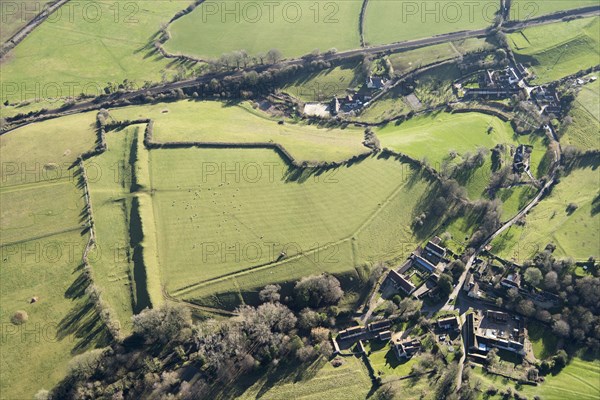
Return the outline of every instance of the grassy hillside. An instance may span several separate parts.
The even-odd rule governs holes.
[[[587,361],[577,357],[572,359],[566,367],[557,375],[550,375],[545,378],[545,382],[537,386],[533,386],[523,385],[516,389],[518,392],[531,398],[536,395],[545,400],[554,400],[577,399],[588,400],[597,399],[600,394],[600,385],[597,378],[600,373],[600,362],[596,361]],[[484,373],[478,366],[473,370],[474,374],[473,379],[481,381],[484,389],[492,385],[499,389],[504,389],[507,384],[515,391],[515,387],[512,382],[504,380],[501,377]],[[501,395],[486,397],[490,399],[500,399]]]
[[[600,148],[600,137],[597,135],[600,130],[600,81],[586,84],[581,90],[577,96],[574,106],[570,113],[573,120],[572,124],[566,128],[564,135],[561,138],[561,143],[574,146],[581,150],[596,149]]]
[[[510,20],[525,20],[562,11],[598,5],[597,0],[550,0],[552,1],[542,0],[533,1],[525,0],[512,0],[511,5]]]
[[[103,297],[115,312],[123,330],[128,331],[131,325],[131,317],[136,304],[133,255],[130,236],[131,202],[132,171],[130,161],[132,145],[135,145],[135,128],[131,127],[121,131],[113,131],[106,134],[107,150],[103,154],[88,160],[85,164],[85,168],[91,172],[96,168],[105,172],[97,179],[92,180],[89,184],[90,196],[95,224],[96,242],[100,257],[94,257],[90,262],[94,273],[95,283],[102,292]]]
[[[137,106],[111,110],[111,115],[118,120],[141,118],[151,118],[155,121],[154,128],[154,140],[159,142],[172,141],[196,141],[236,143],[245,142],[273,142],[282,144],[292,155],[302,161],[340,161],[368,151],[362,144],[364,133],[363,129],[353,127],[345,129],[321,129],[315,126],[297,123],[288,120],[282,125],[278,124],[278,120],[271,118],[260,110],[254,110],[247,102],[236,105],[206,101],[201,102],[181,101],[174,103],[163,103],[141,107]]]
[[[63,179],[55,183],[23,185],[0,189],[0,201],[2,205],[0,209],[0,245],[22,242],[34,237],[38,238],[50,236],[53,234],[82,229],[79,220],[79,215],[83,207],[83,203],[80,192],[73,181]]]
[[[243,399],[254,399],[258,397],[265,399],[300,398],[305,399],[322,399],[324,395],[330,400],[362,399],[366,397],[371,385],[366,368],[360,359],[353,357],[345,357],[343,365],[334,367],[324,359],[317,360],[305,370],[301,371],[295,369],[280,367],[257,379],[253,377],[245,377],[240,380],[236,388],[231,391],[236,391],[236,398]],[[343,392],[339,389],[343,387]]]
[[[51,2],[51,0],[25,0],[17,2],[13,2],[8,0],[2,0],[0,3],[0,7],[2,7],[2,29],[0,29],[0,42],[4,42],[35,17],[35,15],[44,10],[47,3]]]
[[[370,0],[367,7],[365,21],[365,39],[368,44],[375,45],[428,37],[445,33],[479,29],[492,25],[495,13],[499,7],[494,0],[485,0],[474,5],[471,13],[465,4],[448,1],[442,1],[426,5],[426,3],[401,0],[390,1],[380,0]]]
[[[46,21],[13,50],[10,57],[2,64],[2,80],[12,85],[1,85],[6,92],[0,93],[3,103],[7,98],[11,101],[22,101],[33,98],[45,98],[75,96],[83,92],[94,95],[99,95],[108,82],[121,82],[126,78],[141,88],[146,80],[160,82],[164,76],[171,77],[178,66],[154,52],[152,45],[156,32],[178,11],[186,6],[186,2],[160,0],[156,1],[106,2],[91,0],[84,7],[70,8],[70,17],[67,9],[56,21]]]
[[[394,72],[399,76],[421,66],[454,58],[467,53],[491,48],[493,46],[484,39],[476,38],[469,38],[467,39],[454,41],[446,43],[423,47],[412,50],[392,54],[389,58],[394,68]]]
[[[571,257],[577,260],[586,260],[589,256],[600,257],[598,245],[600,228],[600,217],[591,204],[597,193],[598,183],[600,176],[596,168],[587,167],[574,170],[568,175],[562,178],[551,194],[536,206],[528,215],[524,227],[513,226],[492,242],[492,251],[508,259],[514,259],[520,262],[532,256],[538,251],[543,250],[548,243],[554,243],[557,247],[554,253],[556,257]],[[578,208],[571,215],[566,211],[567,205],[571,203],[577,204]]]
[[[540,84],[549,82],[591,67],[598,64],[600,36],[600,17],[588,18],[531,27],[508,35],[509,42],[518,61],[530,64],[536,77],[531,83]]]
[[[313,263],[320,269],[333,272],[353,269],[354,263],[347,258],[351,248],[343,245],[367,220],[382,207],[385,200],[408,185],[411,172],[406,165],[390,160],[368,159],[350,167],[344,167],[325,172],[320,175],[289,169],[274,152],[267,150],[163,150],[151,151],[151,172],[154,197],[161,268],[167,288],[172,291],[194,283],[215,279],[276,261],[283,250],[290,261],[301,258]],[[276,263],[270,272],[281,269]],[[306,273],[299,270],[294,275],[300,276]],[[201,242],[193,238],[202,237]]]
[[[451,114],[443,112],[439,112],[416,117],[400,124],[390,123],[375,130],[380,140],[382,147],[401,152],[417,159],[426,159],[435,168],[439,170],[443,161],[449,157],[449,151],[454,150],[459,155],[469,152],[473,152],[480,146],[490,149],[499,143],[515,144],[519,139],[514,133],[509,123],[506,123],[495,117],[477,113],[469,113]]]
[[[317,1],[313,2],[300,2],[284,1],[273,6],[261,3],[250,5],[229,0],[221,2],[202,4],[191,13],[174,22],[169,28],[171,39],[164,45],[168,51],[196,56],[205,59],[218,58],[224,53],[245,49],[251,57],[275,48],[281,51],[284,57],[289,58],[297,57],[310,53],[315,49],[320,49],[323,53],[331,48],[346,50],[360,47],[358,24],[360,10],[362,2],[358,0],[338,2]]]
[[[17,247],[11,246],[0,247],[3,256],[0,272],[0,321],[3,327],[3,339],[0,362],[0,391],[5,399],[32,398],[39,389],[50,389],[66,375],[68,363],[72,356],[98,346],[107,346],[109,338],[106,331],[85,294],[86,283],[81,277],[80,263],[83,249],[88,239],[87,235],[81,235],[80,230],[24,242]],[[28,321],[20,326],[11,323],[12,316],[18,309],[28,313]],[[38,302],[30,303],[31,297],[38,297]]]
[[[64,377],[71,356],[94,347],[108,345],[108,336],[85,292],[87,284],[82,275],[81,257],[89,236],[82,232],[83,198],[71,165],[79,154],[92,148],[96,138],[92,128],[93,114],[89,113],[39,123],[21,128],[0,137],[3,171],[0,193],[0,228],[2,263],[0,271],[0,319],[5,333],[1,350],[0,392],[4,398],[31,398],[39,389],[50,389]],[[10,319],[18,309],[28,313],[27,323],[15,326]],[[30,303],[34,296],[38,301]]]
[[[283,90],[291,95],[296,97],[305,102],[324,101],[330,101],[332,97],[345,95],[347,90],[355,88],[363,84],[365,79],[362,72],[360,64],[351,63],[315,73],[310,73],[304,74],[298,78],[284,86]]]
[[[96,140],[95,128],[95,112],[89,112],[41,122],[25,126],[6,134],[0,136],[0,150],[2,154],[2,162],[4,166],[2,170],[2,184],[4,188],[11,185],[50,182],[60,179],[72,180],[73,172],[70,167],[80,154],[93,148]]]
[[[507,189],[500,189],[497,194],[497,196],[502,202],[502,221],[508,221],[513,217],[530,201],[534,198],[538,191],[533,186],[520,186]]]
[[[357,118],[356,116],[356,120],[365,122],[378,123],[384,120],[395,118],[408,113],[413,110],[403,96],[399,94],[395,90],[391,90],[376,101],[363,110]]]

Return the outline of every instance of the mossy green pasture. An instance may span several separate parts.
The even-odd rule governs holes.
[[[531,27],[509,34],[508,39],[518,61],[530,65],[536,77],[530,81],[534,84],[544,84],[597,65],[600,54],[599,46],[600,40],[600,17],[592,17]]]

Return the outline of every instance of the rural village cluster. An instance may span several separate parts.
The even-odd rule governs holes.
[[[0,12],[0,400],[158,399],[163,400],[253,399],[600,400],[600,0],[404,0],[286,1],[2,0]]]

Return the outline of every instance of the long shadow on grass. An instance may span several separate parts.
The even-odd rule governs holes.
[[[95,347],[102,347],[108,345],[111,341],[111,335],[100,318],[89,297],[75,303],[75,305],[62,320],[58,323],[56,340],[64,340],[68,335],[73,335],[75,343],[71,352],[73,354],[78,354]]]
[[[87,288],[90,284],[90,280],[88,275],[83,271],[83,265],[81,265],[76,269],[82,271],[77,277],[73,283],[69,286],[65,292],[65,297],[71,299],[75,299],[83,297]]]
[[[301,167],[289,166],[287,170],[284,173],[282,180],[286,183],[303,183],[312,177],[315,181],[319,181],[325,183],[337,183],[338,179],[336,175],[339,170],[343,168],[349,168],[355,165],[359,164],[367,158],[373,156],[369,154],[357,156],[350,159],[342,165],[327,165],[316,167]]]
[[[318,360],[310,364],[293,365],[286,363],[281,363],[276,367],[262,368],[256,371],[238,376],[232,377],[229,382],[220,382],[213,385],[211,389],[210,398],[215,399],[226,399],[239,398],[249,389],[254,386],[259,388],[257,393],[253,397],[257,399],[261,398],[271,390],[284,384],[290,384],[312,378],[317,371],[322,367],[325,360]]]
[[[136,314],[151,306],[151,302],[147,288],[147,275],[143,257],[143,248],[142,244],[143,238],[143,234],[142,223],[139,211],[139,199],[134,196],[132,203],[130,217],[130,245],[133,250],[133,255],[132,259],[134,267],[133,271],[135,286],[135,292],[134,311]]]
[[[573,170],[577,169],[581,169],[590,168],[595,171],[600,165],[600,159],[594,153],[591,154],[577,157],[572,160],[565,165],[565,175],[568,176]]]

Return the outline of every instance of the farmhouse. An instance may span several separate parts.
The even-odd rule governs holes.
[[[425,247],[424,252],[424,257],[431,261],[433,264],[437,264],[443,260],[446,255],[447,250],[439,245],[433,241],[429,241]]]
[[[513,352],[521,355],[525,354],[524,347],[525,337],[526,333],[519,318],[503,312],[489,310],[484,313],[481,312],[468,314],[466,322],[466,336],[467,347],[470,352],[485,354],[493,347]]]
[[[475,282],[471,288],[468,292],[468,297],[474,298],[476,299],[480,297],[481,295],[480,287],[478,282]]]
[[[410,337],[404,340],[398,338],[392,341],[391,342],[394,352],[398,359],[408,359],[412,357],[416,353],[421,350],[421,343],[416,339],[411,339]]]
[[[504,278],[500,281],[501,285],[502,285],[507,288],[520,288],[520,276],[517,272],[514,272],[510,273]]]
[[[513,163],[513,171],[516,173],[521,173],[529,170],[530,157],[533,147],[529,145],[524,145],[522,144],[518,146],[514,156]]]
[[[421,269],[424,272],[429,273],[433,273],[437,271],[435,266],[421,256],[415,256],[414,261],[414,265]]]
[[[386,281],[389,281],[397,289],[401,290],[408,295],[412,294],[416,288],[414,284],[405,278],[395,270],[391,270],[388,274]]]
[[[419,298],[421,298],[437,285],[438,279],[440,275],[444,270],[448,262],[446,258],[447,250],[439,245],[440,239],[435,237],[426,244],[424,248],[419,247],[412,253],[404,264],[397,270],[390,271],[386,280],[392,283],[395,288],[402,291],[407,294],[412,294],[419,286],[419,292],[414,294]]]
[[[355,326],[357,327],[352,327],[345,330],[339,332],[338,337],[341,340],[345,340],[354,338],[359,336],[365,333],[365,328],[361,326]]]
[[[378,339],[382,341],[386,341],[391,339],[392,335],[392,332],[389,330],[385,330],[387,331],[383,331],[378,334]]]
[[[380,320],[382,321],[373,322],[368,325],[368,328],[369,332],[376,333],[382,331],[388,330],[392,326],[391,321],[387,320]]]
[[[537,87],[532,92],[532,96],[537,105],[542,111],[542,113],[548,115],[552,114],[557,117],[560,117],[561,113],[561,106],[559,97],[555,90],[552,88]]]
[[[479,76],[478,84],[479,88],[466,88],[464,96],[468,98],[474,98],[503,99],[519,93],[521,89],[519,85],[526,73],[526,69],[520,64],[515,67],[508,67],[503,70],[487,70]]]
[[[505,78],[511,86],[517,83],[521,80],[521,79],[517,73],[514,68],[510,67],[505,71]]]
[[[466,292],[469,297],[477,299],[481,296],[480,285],[476,278],[481,278],[481,269],[485,270],[487,265],[484,263],[480,263],[480,268],[473,273],[469,272],[467,273],[465,281],[462,289]]]
[[[445,317],[438,320],[437,323],[438,327],[443,330],[458,330],[460,325],[457,317],[455,316],[451,316],[449,317]]]
[[[362,108],[369,97],[356,94],[349,94],[344,97],[339,98],[337,97],[332,98],[329,104],[329,110],[332,115],[336,115],[342,113],[350,113],[359,109]]]
[[[445,259],[447,250],[439,245],[439,238],[434,238],[434,240],[428,242],[423,249],[419,248],[411,254],[409,260],[413,260],[411,264],[423,272],[429,274],[440,273],[444,270],[448,260]]]
[[[380,77],[377,77],[369,76],[366,81],[366,84],[369,89],[374,89],[378,90],[383,88],[387,82],[384,78]]]

